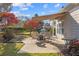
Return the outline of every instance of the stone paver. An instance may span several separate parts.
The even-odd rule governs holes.
[[[17,52],[20,53],[59,53],[63,46],[64,42],[63,40],[57,40],[59,39],[53,40],[52,41],[51,45],[50,43],[46,43],[46,47],[40,47],[36,44],[37,40],[36,39],[32,39],[30,36],[30,38],[26,38],[22,41],[26,44],[20,49],[21,50]]]

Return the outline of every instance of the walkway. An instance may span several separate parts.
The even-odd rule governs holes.
[[[64,41],[62,40],[55,39],[48,43],[47,42],[45,47],[42,47],[37,44],[37,40],[36,39],[32,39],[30,36],[30,38],[25,38],[23,41],[25,44],[20,50],[18,53],[59,53],[60,51],[60,49],[61,51],[64,45]]]

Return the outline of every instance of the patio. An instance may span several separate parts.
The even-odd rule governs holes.
[[[59,40],[55,38],[49,42],[47,42],[45,46],[39,46],[41,45],[36,43],[39,42],[35,39],[32,39],[31,37],[29,38],[25,38],[23,41],[24,45],[25,44],[18,52],[19,53],[60,53],[63,48],[64,44],[65,44],[63,40]]]

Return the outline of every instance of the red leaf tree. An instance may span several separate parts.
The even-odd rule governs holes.
[[[31,29],[36,29],[36,28],[39,24],[39,22],[34,20],[29,20],[25,22],[24,27],[25,28],[30,28],[31,26]]]
[[[34,20],[29,20],[25,22],[24,27],[25,29],[29,29],[30,33],[30,36],[32,36],[31,32],[32,34],[32,30],[35,30],[39,24],[39,22]]]
[[[5,17],[7,21],[7,25],[11,25],[16,24],[19,22],[15,15],[12,13],[11,13],[5,12],[7,13],[3,13],[3,17]]]
[[[2,12],[1,14],[0,12],[0,28],[3,28],[7,26],[17,24],[19,21],[13,13],[6,12]]]

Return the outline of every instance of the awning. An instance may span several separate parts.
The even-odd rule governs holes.
[[[63,18],[61,17],[63,17],[68,13],[66,12],[61,12],[63,13],[58,13],[50,15],[41,16],[33,17],[32,20],[40,21],[50,19],[50,20],[59,19],[59,20]]]

